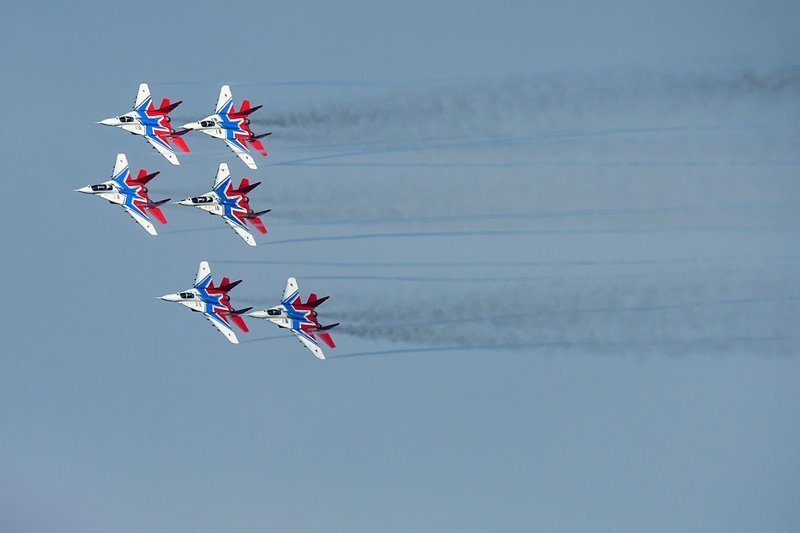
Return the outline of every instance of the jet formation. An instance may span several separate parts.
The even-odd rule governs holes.
[[[305,302],[301,299],[296,278],[289,277],[279,305],[251,312],[252,307],[237,309],[231,303],[230,292],[243,281],[232,281],[226,276],[215,286],[208,261],[201,261],[194,282],[190,288],[160,296],[161,300],[176,303],[202,315],[233,344],[240,343],[234,327],[246,334],[249,330],[243,316],[265,320],[291,332],[320,361],[326,358],[319,342],[331,348],[336,348],[329,331],[340,324],[320,325],[317,308],[329,298],[311,293]],[[245,99],[237,112],[229,85],[221,87],[214,114],[184,125],[177,132],[172,126],[169,114],[183,102],[163,99],[159,107],[155,108],[148,84],[141,83],[132,111],[97,122],[103,125],[116,127],[135,135],[143,136],[148,143],[173,165],[180,165],[174,146],[184,153],[191,153],[183,137],[188,131],[197,131],[222,140],[250,170],[257,170],[250,146],[263,156],[268,156],[261,139],[272,133],[256,134],[250,129],[250,115],[263,106],[253,106]],[[263,235],[268,231],[260,217],[272,210],[253,211],[249,195],[261,182],[252,183],[245,176],[235,187],[228,164],[220,163],[211,191],[176,202],[178,205],[194,207],[221,217],[248,246],[257,246],[249,225]],[[148,185],[160,173],[141,170],[134,178],[125,153],[118,153],[110,180],[82,187],[74,191],[95,196],[121,207],[152,236],[157,235],[153,220],[166,225],[167,220],[161,208],[170,198],[154,201],[150,199]]]
[[[335,344],[329,332],[339,323],[322,326],[319,322],[316,308],[330,297],[319,298],[312,292],[305,303],[302,302],[296,279],[292,277],[288,279],[280,304],[260,311],[250,312],[252,307],[233,309],[229,292],[243,281],[231,281],[226,276],[215,287],[208,261],[201,261],[193,286],[179,292],[166,294],[158,298],[164,301],[178,303],[188,308],[192,311],[200,313],[233,344],[238,344],[239,340],[233,328],[232,323],[245,333],[249,330],[242,317],[246,312],[249,317],[268,320],[280,328],[289,330],[317,359],[324,360],[325,356],[318,339],[331,348],[335,348]]]

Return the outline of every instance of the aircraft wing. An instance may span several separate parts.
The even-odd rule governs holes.
[[[218,114],[221,112],[227,112],[229,109],[232,102],[232,93],[230,87],[227,85],[223,85],[221,88],[214,113]]]
[[[310,337],[302,332],[298,331],[294,329],[291,329],[292,332],[304,346],[314,354],[314,356],[321,360],[325,360],[325,356],[322,350],[316,342]]]
[[[220,163],[217,174],[215,179],[213,188],[215,189],[230,176],[229,166],[225,163]]]
[[[234,331],[223,321],[216,315],[213,315],[209,313],[202,313],[208,319],[210,323],[218,329],[231,343],[235,344],[239,343],[238,339]]]
[[[289,277],[283,295],[282,300],[282,304],[284,304],[289,300],[293,299],[297,294],[299,290],[298,285],[294,277]]]
[[[163,156],[172,164],[177,166],[180,165],[178,158],[170,146],[163,140],[157,136],[145,135],[145,139]]]
[[[252,170],[257,170],[256,164],[253,158],[247,151],[242,149],[241,145],[228,139],[224,139],[225,142],[232,151],[244,162],[246,166]]]
[[[252,234],[248,231],[229,219],[226,215],[222,215],[223,220],[250,246],[257,246],[256,242]]]
[[[157,234],[156,230],[154,226],[149,220],[126,205],[122,205],[123,209],[139,224],[151,235],[156,236]]]
[[[194,285],[196,287],[202,283],[211,273],[210,267],[207,261],[201,261],[199,266]]]
[[[139,88],[135,102],[134,107],[135,111],[139,109],[144,105],[145,109],[148,106],[151,100],[151,95],[148,84],[142,83]]]

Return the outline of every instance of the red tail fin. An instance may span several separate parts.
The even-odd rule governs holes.
[[[261,182],[257,182],[250,184],[248,179],[244,178],[241,183],[237,191],[243,194],[248,193],[254,189],[261,184]]]
[[[241,117],[244,116],[248,116],[262,107],[262,105],[254,106],[256,107],[251,107],[249,100],[244,100],[239,111],[234,114]],[[233,114],[233,111],[230,112]]]
[[[309,297],[309,299],[306,304],[307,305],[313,308],[317,307],[329,299],[329,296],[319,298],[318,299],[316,295],[312,293]]]
[[[163,213],[159,207],[151,207],[147,209],[161,224],[165,224],[168,222],[167,221]]]
[[[161,172],[157,171],[149,175],[145,169],[141,169],[138,174],[135,180],[136,182],[141,184],[145,184],[157,176]]]
[[[159,113],[167,114],[179,106],[183,101],[174,102],[176,103],[171,104],[168,98],[163,99],[160,108],[156,111]]]
[[[218,289],[224,292],[228,292],[230,291],[242,282],[242,280],[239,280],[232,282],[226,277],[219,283]]]

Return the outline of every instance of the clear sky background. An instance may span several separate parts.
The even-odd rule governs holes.
[[[6,196],[2,211],[3,293],[0,369],[0,531],[789,531],[798,529],[800,362],[798,254],[800,171],[800,8],[796,2],[447,2],[371,2],[4,4],[0,42],[6,120],[2,146]],[[250,172],[220,142],[189,133],[190,154],[174,169],[141,139],[92,123],[128,110],[140,82],[149,82],[154,98],[182,99],[175,121],[211,114],[221,83],[231,84],[235,100],[264,104],[253,129],[274,132],[257,172]],[[271,232],[252,250],[218,219],[175,205],[164,209],[170,223],[152,239],[119,209],[71,190],[109,178],[117,152],[126,153],[133,169],[161,170],[150,196],[180,198],[208,191],[219,162],[228,162],[234,175],[264,182],[250,197]],[[277,303],[287,276],[297,276],[302,291],[332,296],[320,309],[323,322],[341,321],[329,361],[319,362],[288,334],[256,320],[234,347],[198,316],[154,297],[189,287],[202,259],[209,260],[216,278],[245,279],[232,294],[234,305],[264,307]]]

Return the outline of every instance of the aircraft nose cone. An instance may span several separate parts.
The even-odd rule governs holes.
[[[254,311],[246,314],[248,315],[248,316],[261,319],[262,318],[266,318],[267,314],[265,309],[260,311]]]
[[[176,294],[168,294],[158,297],[158,298],[164,301],[173,302],[175,302],[180,301],[180,297]]]
[[[74,192],[86,193],[91,194],[92,192],[91,188],[90,186],[87,186],[76,189],[75,188]]]
[[[187,198],[185,199],[175,203],[186,206],[190,206],[192,205],[191,198]]]
[[[185,124],[180,128],[186,129],[193,130],[197,128],[199,126],[197,122],[192,122]]]
[[[107,118],[96,123],[98,124],[112,126],[116,125],[116,119],[112,118]]]

